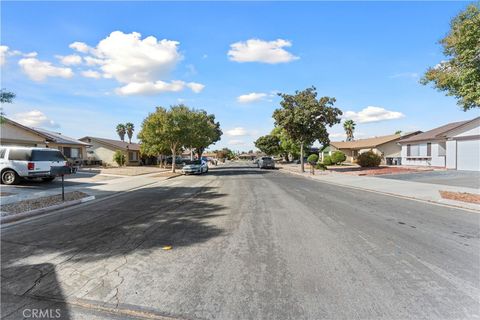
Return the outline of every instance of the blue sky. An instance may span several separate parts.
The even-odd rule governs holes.
[[[156,107],[182,103],[214,113],[221,124],[224,135],[214,148],[226,146],[238,150],[253,150],[253,141],[260,135],[268,133],[273,127],[271,116],[279,101],[274,92],[290,93],[315,85],[319,94],[336,98],[338,107],[357,122],[356,138],[393,133],[397,130],[425,130],[453,121],[472,118],[478,115],[478,111],[461,112],[455,100],[428,86],[419,85],[418,79],[426,69],[444,59],[439,41],[448,31],[451,18],[467,6],[469,2],[246,2],[242,3],[228,2],[1,2],[2,86],[18,94],[14,104],[3,106],[7,116],[29,125],[39,126],[78,138],[87,135],[116,139],[115,127],[117,123],[133,122],[138,131],[145,116]],[[331,140],[344,139],[341,125],[330,128]]]

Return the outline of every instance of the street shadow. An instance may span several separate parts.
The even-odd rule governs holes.
[[[117,256],[127,255],[134,252],[147,252],[170,245],[176,248],[201,243],[222,234],[223,230],[210,223],[212,219],[223,215],[222,210],[227,208],[213,201],[226,195],[216,191],[214,187],[157,187],[140,189],[112,199],[69,210],[69,214],[47,216],[22,226],[22,232],[16,232],[15,227],[2,232],[1,241],[2,268],[33,255],[60,255],[72,261],[95,261]]]
[[[48,319],[52,318],[64,320],[70,319],[70,312],[65,300],[64,294],[57,278],[54,265],[50,263],[41,263],[43,264],[23,265],[7,267],[2,267],[1,306],[1,311],[2,319],[9,319],[13,320],[34,318],[39,319]]]

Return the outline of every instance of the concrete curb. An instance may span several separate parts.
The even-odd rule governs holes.
[[[55,205],[41,208],[12,215],[0,218],[0,224],[4,224],[25,219],[39,215],[49,213],[49,212],[61,209],[79,204],[94,200],[96,196],[89,196],[80,199],[69,201]]]
[[[391,196],[399,198],[411,200],[427,203],[440,206],[447,207],[464,210],[477,213],[480,213],[480,210],[469,206],[466,203],[463,207],[461,202],[457,203],[457,202],[453,203],[452,204],[453,200],[445,201],[445,199],[440,199],[440,201],[430,200],[419,198],[406,196],[393,193],[386,192],[353,186],[345,184],[330,182],[332,181],[327,181],[316,179],[310,176],[306,176],[300,173],[281,168],[280,167],[280,171],[300,176],[304,178],[309,179],[323,183],[337,186],[346,187],[352,189],[360,190],[380,194]]]

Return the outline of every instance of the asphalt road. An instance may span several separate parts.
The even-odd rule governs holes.
[[[251,167],[230,165],[210,170],[209,175],[180,177],[110,199],[89,204],[3,229],[1,236],[2,316],[6,319],[29,318],[34,310],[58,312],[60,319],[132,319],[138,317],[160,319],[474,319],[480,318],[480,214],[330,185],[278,171],[261,170]],[[173,250],[162,250],[170,244]]]

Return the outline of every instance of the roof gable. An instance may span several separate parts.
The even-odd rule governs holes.
[[[443,139],[444,137],[443,135],[448,132],[466,124],[474,120],[473,118],[472,120],[461,121],[449,123],[445,125],[427,131],[414,136],[404,138],[399,141],[401,143],[405,143],[423,141]]]
[[[140,150],[140,144],[134,143],[129,143],[124,141],[116,140],[102,138],[87,136],[82,138],[79,140],[85,141],[86,139],[90,139],[109,146],[115,148],[123,150],[127,150],[138,151]]]
[[[386,143],[398,140],[402,137],[400,134],[394,134],[392,135],[382,136],[364,139],[360,139],[352,141],[344,141],[330,142],[330,145],[338,149],[358,149],[373,148]]]

